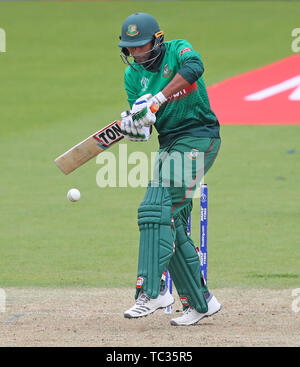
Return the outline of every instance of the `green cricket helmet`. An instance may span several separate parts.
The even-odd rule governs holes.
[[[160,30],[158,23],[154,17],[146,13],[135,13],[126,18],[122,26],[122,30],[118,46],[122,49],[120,55],[123,62],[131,67],[135,70],[139,70],[132,65],[134,59],[135,64],[141,65],[143,68],[148,69],[161,54],[164,41],[164,32]],[[149,53],[149,57],[146,61],[140,62],[135,59],[130,54],[128,47],[140,47],[145,45],[150,42],[152,42],[152,50],[145,52],[145,54]]]

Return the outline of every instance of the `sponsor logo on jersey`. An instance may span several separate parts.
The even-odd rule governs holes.
[[[142,92],[145,92],[147,89],[149,85],[149,79],[144,76],[141,80]]]
[[[167,63],[164,67],[163,73],[163,77],[165,78],[169,78],[172,74],[172,70],[169,69],[168,65]]]
[[[191,48],[185,48],[180,51],[180,56],[182,56],[185,52],[189,51],[193,51],[192,50]]]
[[[185,97],[194,91],[198,89],[197,83],[195,81],[192,85],[184,89],[183,89],[175,94],[171,95],[173,96],[168,97],[168,102],[179,99]]]
[[[142,277],[138,277],[137,279],[136,288],[141,288],[144,280]]]
[[[128,25],[128,29],[126,33],[128,35],[132,37],[133,36],[135,36],[140,33],[139,32],[137,29],[137,25],[133,24],[135,25]]]

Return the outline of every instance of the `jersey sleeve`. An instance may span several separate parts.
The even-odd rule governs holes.
[[[179,65],[178,73],[191,84],[192,84],[201,77],[204,71],[204,66],[200,54],[194,50],[191,44],[185,40],[177,40],[175,49],[177,61]]]
[[[138,99],[138,95],[136,90],[134,81],[132,77],[132,72],[131,74],[130,69],[127,68],[125,72],[124,83],[125,81],[125,88],[127,95],[127,99],[131,109],[132,107],[132,106],[137,99]]]

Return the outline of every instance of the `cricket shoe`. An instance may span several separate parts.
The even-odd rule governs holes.
[[[200,320],[205,317],[208,317],[216,313],[220,310],[222,306],[221,305],[217,300],[215,296],[212,296],[210,300],[208,302],[208,311],[205,313],[200,313],[193,308],[194,307],[189,307],[183,311],[183,315],[180,317],[173,319],[170,321],[171,325],[178,326],[187,326],[196,324]]]
[[[165,308],[173,304],[174,303],[174,299],[167,288],[165,288],[164,294],[160,293],[156,299],[152,299],[148,297],[146,293],[142,292],[136,301],[136,303],[133,307],[128,310],[124,312],[124,318],[137,318],[146,316],[154,312],[158,309]]]

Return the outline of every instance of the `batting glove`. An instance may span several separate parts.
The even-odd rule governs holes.
[[[122,133],[127,140],[138,142],[138,141],[143,142],[145,142],[149,140],[151,136],[151,133],[152,129],[145,127],[139,128],[135,127],[130,112],[128,110],[121,113],[121,129]]]
[[[151,111],[150,107],[153,105],[149,102],[152,98],[152,94],[147,94],[136,100],[136,101],[133,105],[132,110],[131,110],[135,127],[140,128],[144,126],[148,127],[152,125],[156,122],[156,118],[155,114]]]
[[[157,93],[155,96],[153,96],[150,102],[153,104],[155,104],[159,106],[159,107],[166,102],[167,102],[167,99],[162,92]]]
[[[168,100],[165,97],[162,92],[157,93],[153,98],[151,94],[147,94],[139,98],[134,104],[132,110],[134,125],[138,128],[144,126],[148,127],[154,125],[156,121],[155,113],[151,111],[151,106],[154,105],[160,106]]]

